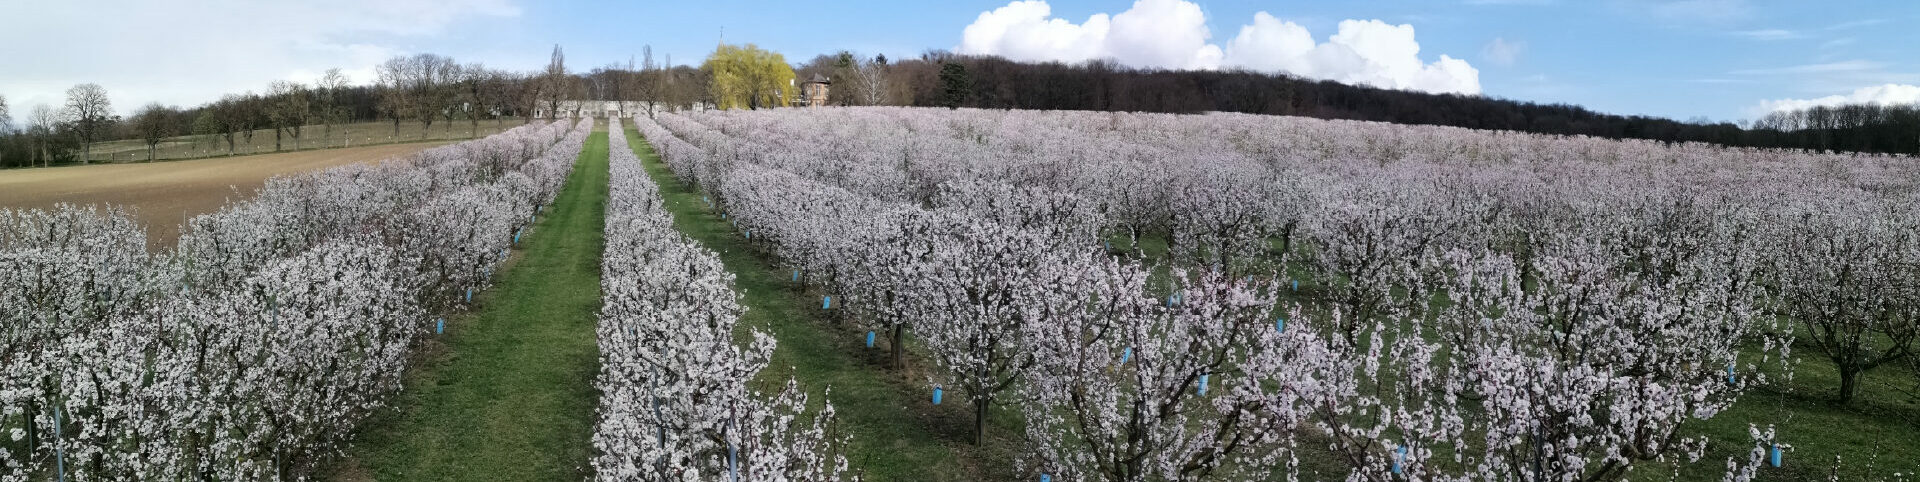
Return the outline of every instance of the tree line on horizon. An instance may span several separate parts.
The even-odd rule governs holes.
[[[1571,104],[1546,104],[1488,97],[1395,90],[1243,70],[1185,71],[1130,68],[1104,59],[1076,64],[1018,62],[994,56],[965,56],[935,51],[891,65],[888,74],[896,78],[899,105],[1050,110],[1080,110],[1174,113],[1231,112],[1443,126],[1606,138],[1709,143],[1731,146],[1881,153],[1920,154],[1920,104],[1854,105],[1773,112],[1753,121],[1714,122],[1698,118],[1686,121],[1649,116],[1605,114]]]
[[[1853,105],[1774,112],[1754,121],[1738,123],[1607,114],[1568,104],[1545,104],[1487,97],[1393,90],[1251,71],[1182,71],[1130,68],[1105,59],[1081,63],[1031,62],[930,51],[911,59],[891,61],[883,55],[865,57],[844,50],[791,65],[781,55],[753,45],[720,45],[699,67],[655,61],[651,47],[644,47],[641,62],[614,63],[579,73],[569,72],[559,45],[544,70],[526,72],[498,69],[430,53],[394,57],[376,67],[378,77],[372,84],[352,85],[340,69],[331,69],[315,82],[274,81],[262,93],[247,91],[189,108],[150,103],[126,118],[115,114],[106,89],[88,82],[71,88],[62,106],[35,105],[16,127],[4,95],[0,92],[0,167],[42,166],[88,159],[93,143],[108,140],[142,139],[149,149],[174,136],[192,136],[233,153],[237,142],[252,143],[257,132],[272,131],[277,152],[285,139],[300,140],[311,126],[320,126],[328,139],[339,124],[387,122],[396,136],[404,124],[416,124],[423,133],[438,123],[450,132],[460,120],[475,132],[479,122],[579,114],[567,100],[632,101],[653,109],[780,107],[795,102],[797,80],[819,75],[830,79],[829,104],[1178,113],[1231,112],[1429,125],[1606,138],[1708,143],[1745,147],[1920,154],[1920,105]]]
[[[556,46],[545,69],[528,72],[491,68],[479,63],[462,63],[449,56],[427,53],[394,57],[376,66],[373,84],[353,85],[340,68],[330,69],[312,84],[285,80],[271,82],[264,91],[227,94],[216,100],[189,108],[154,103],[143,106],[128,116],[117,115],[107,90],[94,82],[74,86],[61,106],[37,105],[28,110],[20,126],[14,125],[4,94],[0,92],[0,168],[87,162],[94,143],[116,140],[140,140],[147,146],[149,162],[156,145],[179,136],[189,136],[231,156],[237,144],[254,142],[255,135],[272,134],[275,152],[286,143],[316,134],[329,139],[342,124],[381,122],[397,137],[407,125],[424,133],[438,126],[450,132],[460,125],[477,134],[479,122],[531,122],[534,118],[576,115],[581,106],[565,100],[645,100],[685,106],[707,101],[706,76],[699,68],[654,63],[649,48],[645,65],[613,65],[578,74],[569,71],[563,50]]]

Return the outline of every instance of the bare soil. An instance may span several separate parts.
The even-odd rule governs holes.
[[[183,224],[193,216],[218,210],[229,203],[250,198],[270,177],[356,163],[374,162],[405,156],[446,142],[429,142],[245,156],[152,163],[73,166],[30,169],[0,170],[0,208],[49,208],[59,203],[118,205],[132,212],[137,221],[147,227],[149,249],[169,248],[177,242]]]

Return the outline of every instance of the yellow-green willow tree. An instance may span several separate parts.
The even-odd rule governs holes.
[[[732,109],[741,108],[754,109],[779,106],[795,96],[795,88],[792,83],[795,75],[791,67],[781,54],[762,49],[752,44],[741,46],[721,44],[701,67],[710,74],[710,88],[716,107],[720,109]]]

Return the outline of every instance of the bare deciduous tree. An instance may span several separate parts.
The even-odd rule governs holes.
[[[443,121],[444,129],[450,139],[454,119],[461,111],[462,86],[461,81],[465,69],[459,64],[449,57],[439,57],[435,59],[425,60],[431,83],[427,97],[433,100],[428,112],[422,114],[436,116]],[[427,136],[423,130],[423,140]]]
[[[502,123],[507,115],[519,115],[524,123],[532,121],[532,112],[537,106],[537,96],[529,93],[535,90],[534,84],[538,84],[528,74],[508,71],[499,71],[495,80],[490,83],[489,95],[492,103],[501,109],[501,115],[495,119]]]
[[[886,73],[888,67],[884,54],[871,59],[854,61],[846,70],[847,87],[852,99],[859,105],[881,105],[887,102],[889,82]]]
[[[450,115],[454,96],[454,82],[461,68],[452,58],[433,54],[419,54],[409,57],[393,57],[379,67],[380,82],[384,91],[382,106],[394,123],[397,137],[400,118],[409,118],[421,123],[423,139],[430,130],[431,124],[440,117]]]
[[[404,86],[409,75],[408,59],[404,57],[395,57],[386,61],[376,68],[378,79],[375,87],[379,95],[378,110],[392,122],[392,135],[397,137],[401,120],[410,109],[411,99],[408,91]]]
[[[233,127],[240,133],[242,138],[250,147],[250,151],[258,151],[253,146],[253,138],[257,129],[266,123],[266,102],[264,98],[249,91],[241,95],[236,106],[237,123]]]
[[[50,150],[50,144],[54,135],[58,131],[60,120],[58,112],[50,106],[43,104],[38,104],[31,109],[28,119],[28,134],[33,140],[35,146],[33,150],[43,167],[50,165],[52,157]]]
[[[302,127],[306,124],[311,113],[310,91],[304,84],[288,81],[274,81],[270,85],[267,97],[267,115],[269,122],[275,127],[275,151],[281,151],[283,134],[292,136],[298,150]]]
[[[104,88],[97,84],[85,83],[74,86],[67,91],[67,98],[65,106],[65,113],[67,120],[73,123],[73,130],[82,144],[82,165],[89,161],[91,144],[100,136],[113,121],[111,102]]]
[[[560,46],[556,44],[550,58],[550,62],[541,79],[543,85],[540,89],[547,107],[548,119],[557,119],[561,102],[573,90],[574,78],[568,74],[565,64],[565,56]]]
[[[145,105],[132,119],[132,125],[135,131],[147,146],[148,162],[152,162],[155,158],[158,143],[167,138],[175,135],[176,118],[179,113],[178,109],[157,103]]]
[[[5,136],[13,132],[11,115],[5,97],[0,94],[0,136]],[[0,165],[5,165],[4,159],[5,153],[5,149],[0,149]]]
[[[646,111],[649,118],[653,118],[664,96],[665,76],[659,65],[655,63],[651,46],[643,46],[641,69],[637,74],[632,76],[633,83],[631,91],[635,100],[644,101]]]
[[[348,86],[348,81],[341,69],[337,68],[328,69],[315,86],[314,97],[314,112],[319,121],[325,125],[323,134],[325,143],[330,143],[332,126],[346,117],[345,108],[341,104],[341,97]]]
[[[197,147],[204,141],[209,147],[217,148],[220,137],[224,130],[220,117],[216,114],[220,104],[216,101],[201,108],[198,115],[194,117],[190,124],[188,132],[197,137],[193,144]]]
[[[477,127],[480,118],[490,110],[489,84],[497,74],[478,62],[459,68],[456,77],[457,92],[470,126],[469,137],[477,137]]]
[[[515,110],[515,90],[519,81],[517,75],[509,71],[494,69],[488,69],[481,83],[480,95],[483,103],[489,109],[485,114],[496,121],[496,126],[504,125],[504,119]]]
[[[255,96],[249,92],[244,94],[230,94],[224,97],[215,105],[214,110],[219,134],[223,137],[228,146],[228,155],[234,155],[236,148],[236,135],[244,135],[250,141],[252,127],[257,116],[255,112],[256,107]]]

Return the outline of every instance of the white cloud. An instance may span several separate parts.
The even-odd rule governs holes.
[[[1877,25],[1889,22],[1889,19],[1880,18],[1875,19],[1865,19],[1838,23],[1829,26],[1824,29],[1829,31],[1848,30],[1853,30],[1865,27]]]
[[[205,0],[189,4],[127,0],[102,0],[85,2],[26,2],[7,7],[8,18],[0,27],[0,59],[7,59],[0,71],[0,90],[13,105],[61,104],[66,88],[81,82],[99,83],[108,90],[116,111],[127,115],[150,101],[190,107],[215,99],[222,94],[264,89],[274,79],[312,81],[328,68],[342,67],[357,84],[373,81],[371,67],[391,56],[413,51],[412,43],[442,35],[472,19],[519,16],[521,10],[509,0],[317,0],[258,2],[239,0]]]
[[[1750,39],[1755,40],[1771,41],[1776,40],[1786,40],[1806,38],[1808,36],[1802,33],[1783,29],[1761,29],[1759,30],[1749,30],[1732,32],[1733,35]]]
[[[1237,66],[1263,71],[1281,71],[1309,77],[1328,77],[1319,64],[1310,55],[1318,45],[1307,29],[1292,22],[1280,20],[1265,12],[1260,12],[1255,15],[1253,23],[1242,27],[1237,36],[1230,41],[1227,47],[1232,56],[1228,59]]]
[[[1883,68],[1887,65],[1881,62],[1862,60],[1841,61],[1812,64],[1807,64],[1775,68],[1751,69],[1736,70],[1729,73],[1737,75],[1769,75],[1792,74],[1812,74],[1871,71]]]
[[[1861,88],[1845,95],[1837,95],[1808,99],[1791,99],[1763,100],[1755,112],[1759,114],[1771,112],[1797,110],[1820,106],[1833,106],[1855,104],[1909,104],[1920,103],[1920,86],[1900,84],[1885,84]]]
[[[1013,1],[1006,6],[982,14],[963,30],[962,42],[958,50],[962,53],[990,53],[1021,61],[1042,61],[1057,60],[1071,62],[1090,60],[1104,55],[1104,40],[1110,27],[1109,15],[1097,13],[1082,24],[1074,24],[1064,19],[1050,18],[1050,7],[1045,1]]]
[[[1614,0],[1615,7],[1631,12],[1640,12],[1662,21],[1679,24],[1690,23],[1726,23],[1744,19],[1751,16],[1753,9],[1748,0]]]
[[[1433,64],[1424,63],[1418,56],[1420,48],[1411,25],[1391,25],[1378,20],[1343,20],[1338,25],[1338,31],[1324,43],[1314,44],[1305,29],[1293,23],[1281,21],[1264,12],[1256,13],[1255,23],[1244,27],[1227,48],[1227,64],[1265,70],[1278,70],[1309,77],[1387,88],[1443,93],[1480,94],[1478,71],[1462,60],[1443,55]],[[1304,45],[1298,41],[1303,37],[1308,40]]]
[[[1510,42],[1501,37],[1497,37],[1483,48],[1482,55],[1486,60],[1496,65],[1505,66],[1513,66],[1528,45],[1523,41]]]
[[[958,53],[1000,55],[1014,60],[1078,62],[1108,57],[1128,66],[1179,69],[1244,68],[1388,88],[1479,95],[1478,71],[1465,61],[1444,55],[1432,64],[1422,61],[1412,25],[1393,25],[1377,20],[1348,20],[1340,22],[1337,32],[1324,43],[1315,42],[1308,29],[1261,11],[1223,47],[1212,44],[1205,14],[1197,4],[1182,0],[1138,0],[1127,10],[1116,15],[1095,14],[1079,24],[1051,16],[1051,7],[1043,0],[1018,1],[982,14],[964,30]]]
[[[1859,38],[1853,37],[1843,37],[1826,41],[1821,44],[1821,49],[1832,49],[1851,45],[1857,42]]]
[[[1205,15],[1196,4],[1178,0],[1139,0],[1128,10],[1116,15],[1096,14],[1080,25],[1051,16],[1051,7],[1044,0],[1014,1],[1003,7],[982,14],[964,30],[959,52],[973,54],[994,54],[1021,61],[1053,61],[1074,62],[1110,58],[1127,65],[1183,69],[1209,69],[1218,67],[1222,55],[1219,48],[1208,43],[1211,35],[1205,24]]]
[[[1212,69],[1219,67],[1223,53],[1219,47],[1208,43],[1211,38],[1204,13],[1197,4],[1180,0],[1137,0],[1130,9],[1114,16],[1107,40],[1107,48],[1120,62],[1131,65],[1152,65],[1186,69]]]

